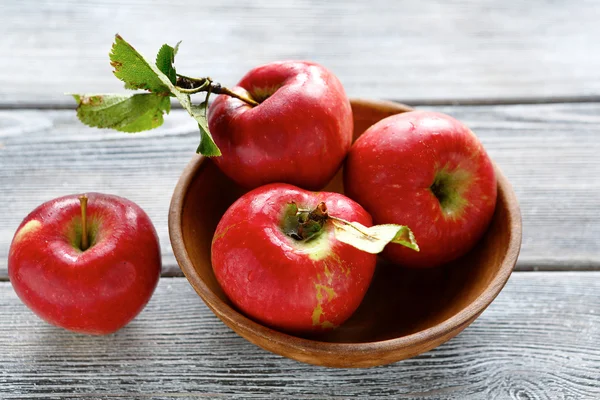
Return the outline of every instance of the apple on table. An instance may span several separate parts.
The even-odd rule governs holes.
[[[161,270],[161,255],[157,234],[148,215],[136,204],[124,198],[100,193],[91,193],[82,196],[70,195],[49,201],[39,206],[24,219],[16,232],[10,248],[8,263],[8,271],[12,286],[21,300],[40,317],[50,323],[77,332],[91,334],[106,334],[114,332],[126,325],[142,310],[151,297],[158,282]]]

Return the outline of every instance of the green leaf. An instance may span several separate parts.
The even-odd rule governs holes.
[[[161,47],[157,55],[156,61],[156,65],[162,73],[166,75],[174,86],[176,83],[176,70],[173,65],[175,56],[178,50],[179,45],[181,41],[176,44],[174,48],[166,44]]]
[[[198,123],[201,137],[201,142],[197,150],[198,153],[209,157],[220,156],[221,152],[215,143],[209,131],[206,113],[206,101],[200,105],[192,105],[191,100],[189,95],[180,91],[171,81],[168,76],[163,73],[157,66],[147,63],[130,45],[117,35],[117,42],[120,40],[123,44],[132,50],[143,60],[145,64],[167,90],[178,99],[182,106]],[[178,46],[173,49],[173,55],[177,52]]]
[[[156,72],[161,72],[155,66],[150,64],[128,43],[119,35],[117,34],[110,53],[111,64],[114,68],[114,75],[125,83],[126,89],[142,89],[151,91],[157,93],[169,93],[170,89]],[[168,77],[164,77],[171,83]]]
[[[342,242],[353,246],[361,250],[372,254],[376,254],[381,252],[388,243],[396,243],[405,246],[419,252],[419,248],[411,230],[406,226],[391,224],[376,225],[371,227],[366,227],[357,222],[349,222],[339,218],[330,216],[334,226],[336,239]]]
[[[81,122],[91,127],[104,128],[109,128],[124,132],[134,133],[155,128],[163,124],[163,114],[170,112],[170,102],[169,97],[150,93],[140,93],[131,95],[98,94],[92,95],[73,95],[78,104],[77,115]]]
[[[221,152],[215,143],[209,131],[206,113],[207,107],[207,103],[206,101],[197,106],[191,106],[192,115],[198,123],[201,138],[200,143],[196,151],[198,153],[209,157],[220,156]]]
[[[192,105],[189,95],[179,90],[171,78],[175,72],[172,62],[177,51],[179,43],[173,48],[163,46],[160,50],[157,59],[156,65],[148,62],[129,44],[120,35],[116,35],[114,44],[110,54],[111,64],[115,69],[114,74],[125,83],[125,87],[131,89],[145,89],[161,95],[159,103],[155,103],[147,98],[143,101],[135,95],[131,96],[114,95],[74,96],[79,103],[78,112],[79,119],[88,125],[105,128],[112,128],[123,131],[132,132],[151,129],[163,123],[162,114],[170,110],[170,105],[167,93],[175,96],[187,112],[198,122],[201,138],[201,143],[196,152],[210,157],[222,155],[209,132],[206,113],[207,101],[198,106]]]

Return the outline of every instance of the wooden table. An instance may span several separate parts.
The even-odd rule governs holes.
[[[600,2],[579,0],[558,2],[534,1],[320,1],[236,2],[232,0],[168,2],[124,1],[9,0],[0,4],[0,252],[0,398],[61,398],[77,396],[138,398],[153,397],[312,398],[335,397],[384,398],[569,399],[600,398],[600,98]],[[197,146],[198,133],[193,121],[180,110],[174,110],[160,129],[135,135],[90,129],[77,122],[72,101],[64,92],[120,91],[122,86],[112,75],[106,54],[117,31],[150,58],[162,43],[183,40],[178,59],[178,71],[211,76],[230,86],[252,66],[277,59],[313,59],[336,72],[351,96],[390,99],[451,114],[467,123],[476,132],[515,188],[523,213],[523,245],[518,265],[505,289],[487,311],[460,335],[429,353],[388,366],[362,370],[337,370],[309,366],[265,352],[229,331],[202,303],[176,265],[167,234],[167,208],[176,180]],[[10,241],[21,219],[38,204],[60,195],[89,191],[111,192],[135,200],[151,215],[160,235],[165,270],[155,295],[144,312],[126,328],[109,337],[90,337],[69,333],[41,322],[16,297],[7,278],[7,257]]]

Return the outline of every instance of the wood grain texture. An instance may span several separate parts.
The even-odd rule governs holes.
[[[0,278],[7,276],[6,265],[10,241],[21,220],[38,205],[52,198],[71,193],[90,191],[108,192],[126,197],[136,202],[149,213],[158,231],[163,253],[163,274],[181,274],[171,251],[167,230],[167,221],[170,198],[178,178],[197,146],[199,135],[192,119],[181,111],[174,111],[167,118],[164,126],[156,130],[134,135],[88,128],[77,122],[73,111],[15,111],[0,111],[0,202],[3,206],[0,216]],[[600,103],[567,104],[436,107],[432,109],[448,113],[464,121],[477,133],[493,158],[512,184],[519,200],[523,217],[523,243],[517,269],[600,269],[600,181],[594,177],[600,176]]]
[[[364,2],[297,0],[243,2],[234,0],[181,2],[132,0],[125,1],[21,0],[0,3],[0,73],[0,105],[29,104],[73,104],[64,92],[96,92],[122,90],[122,85],[112,76],[107,56],[114,33],[120,33],[151,60],[161,45],[183,40],[177,62],[180,72],[195,75],[208,75],[227,85],[235,84],[250,67],[280,59],[309,59],[323,64],[339,76],[350,95],[410,101],[560,97],[576,98],[600,96],[600,59],[598,48],[600,2],[579,0],[553,2],[545,1],[444,0],[403,2],[382,0]]]
[[[112,336],[90,337],[70,333],[48,325],[35,317],[18,299],[7,282],[0,282],[0,397],[7,399],[29,397],[71,397],[76,395],[168,398],[192,396],[239,398],[339,398],[484,399],[598,399],[600,395],[600,272],[561,273],[557,272],[515,273],[494,303],[465,331],[447,343],[418,357],[387,366],[368,369],[330,369],[306,365],[265,352],[233,333],[209,311],[184,278],[164,278],[145,311],[127,327]]]

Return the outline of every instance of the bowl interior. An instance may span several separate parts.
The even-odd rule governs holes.
[[[515,223],[510,203],[515,201],[510,187],[501,173],[497,169],[499,182],[498,201],[494,217],[486,234],[472,251],[464,257],[450,264],[435,269],[405,269],[379,260],[371,287],[358,310],[348,321],[334,331],[311,338],[322,342],[345,343],[366,343],[399,338],[437,326],[462,311],[472,307],[481,307],[473,313],[480,313],[499,291],[506,280],[516,258],[516,253],[507,273],[505,259],[511,243],[511,232]],[[223,213],[245,191],[230,180],[208,159],[197,158],[188,168],[189,179],[185,184],[187,190],[183,195],[180,220],[181,239],[190,262],[183,269],[191,283],[211,308],[223,319],[223,307],[234,313],[234,307],[225,295],[215,278],[211,265],[210,250],[213,233]],[[355,118],[355,139],[371,125],[384,117],[411,109],[393,103],[353,101],[353,110]],[[475,305],[477,299],[489,290],[504,264],[505,276],[485,304]],[[340,172],[324,190],[344,192]],[[253,323],[239,314],[236,323]]]

